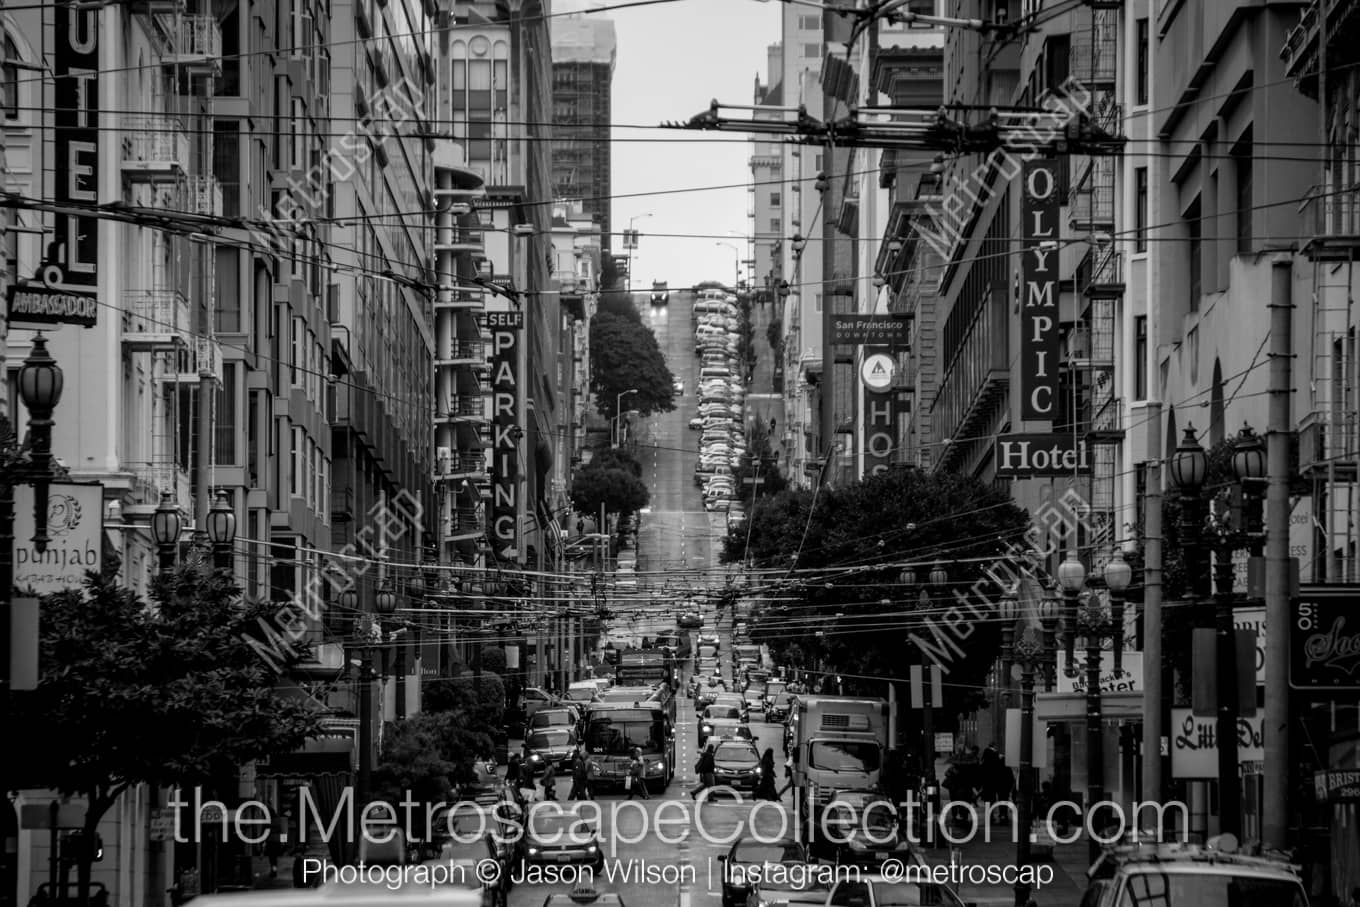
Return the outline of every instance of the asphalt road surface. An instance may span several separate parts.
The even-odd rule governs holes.
[[[521,882],[510,892],[509,907],[540,907],[549,894],[570,892],[574,883],[589,881],[597,891],[618,893],[627,907],[719,907],[721,868],[717,855],[727,852],[734,837],[754,827],[766,840],[779,836],[782,823],[788,819],[791,796],[786,794],[781,805],[763,804],[757,809],[750,795],[742,794],[740,801],[724,796],[701,802],[692,801],[688,793],[698,782],[692,769],[697,757],[697,724],[691,700],[682,696],[678,703],[677,752],[677,777],[665,794],[627,804],[625,794],[607,793],[598,798],[606,860],[605,870],[579,878],[552,882]],[[766,724],[759,713],[752,713],[750,724],[760,749],[773,748],[777,766],[782,766],[781,724]],[[721,628],[723,673],[730,677],[730,623],[725,612]]]
[[[651,306],[647,295],[636,296],[645,323],[650,324],[671,371],[684,382],[684,393],[676,399],[676,409],[643,420],[635,426],[636,452],[652,495],[650,511],[641,515],[638,542],[638,568],[640,584],[672,593],[699,590],[712,583],[726,525],[724,513],[709,514],[704,508],[700,489],[693,484],[693,471],[698,458],[697,433],[688,429],[688,421],[697,415],[697,366],[691,313],[694,300],[692,292],[671,292],[669,306]]]

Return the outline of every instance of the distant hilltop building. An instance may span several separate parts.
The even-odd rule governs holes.
[[[608,140],[611,117],[611,85],[618,49],[613,21],[597,15],[567,15],[550,20],[553,67],[553,120],[554,132],[552,174],[554,197],[561,199],[581,199],[584,209],[600,227],[603,249],[611,249],[611,145]]]

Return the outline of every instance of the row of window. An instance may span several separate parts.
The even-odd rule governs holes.
[[[309,509],[314,510],[325,524],[330,522],[330,498],[332,471],[332,461],[300,425],[291,428],[291,456],[290,495],[294,498],[304,500]]]

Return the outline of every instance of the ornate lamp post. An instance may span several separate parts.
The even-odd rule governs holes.
[[[27,483],[35,486],[34,513],[35,532],[32,542],[39,554],[47,548],[48,484],[52,477],[51,435],[54,410],[60,401],[64,385],[64,373],[46,348],[46,337],[38,333],[34,338],[32,351],[19,370],[17,383],[19,395],[29,415],[30,449],[26,457],[20,450],[7,420],[0,420],[0,689],[9,689],[12,662],[11,657],[12,594],[14,583],[14,486]]]
[[[237,527],[237,519],[228,494],[224,491],[219,493],[207,517],[207,531],[213,554],[214,568],[221,570],[229,570],[232,566],[232,557]]]
[[[1018,671],[1021,691],[1019,756],[1019,799],[1017,815],[1016,867],[1028,866],[1031,859],[1031,830],[1033,823],[1034,780],[1033,767],[1033,746],[1035,671],[1046,656],[1046,640],[1058,612],[1057,602],[1046,596],[1036,602],[1037,613],[1021,607],[1014,593],[1009,593],[1002,598],[1001,611],[1003,629],[1010,628],[1014,640],[1011,654],[1015,662],[1013,671]],[[1016,907],[1027,907],[1031,891],[1027,883],[1018,880],[1014,888]],[[1016,879],[1024,878],[1019,872]]]
[[[1078,597],[1084,586],[1086,577],[1086,568],[1077,556],[1076,551],[1069,551],[1067,558],[1058,566],[1057,579],[1064,598],[1065,650],[1066,662],[1065,673],[1070,677],[1076,677],[1075,658],[1075,628],[1078,603]]]
[[[1117,550],[1103,568],[1103,578],[1111,600],[1111,622],[1114,633],[1113,664],[1115,672],[1122,671],[1123,628],[1124,624],[1124,596],[1132,580],[1132,567],[1125,561],[1122,551]]]
[[[183,520],[173,494],[169,492],[163,492],[158,506],[152,515],[151,522],[152,539],[158,550],[160,573],[168,573],[174,566],[179,538],[183,528]]]

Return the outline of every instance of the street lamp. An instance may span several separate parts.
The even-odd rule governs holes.
[[[935,561],[929,574],[929,581],[931,585],[938,586],[945,585],[948,581],[948,574],[941,561]]]
[[[159,556],[159,569],[163,573],[173,570],[178,542],[183,526],[183,521],[172,492],[163,492],[158,506],[151,516],[151,529],[153,541],[157,547]]]
[[[715,245],[725,247],[733,251],[734,255],[734,281],[733,290],[736,291],[740,282],[740,266],[741,252],[739,248],[732,244],[724,242],[716,242]]]
[[[1103,578],[1111,600],[1111,622],[1114,635],[1113,654],[1113,667],[1116,672],[1122,671],[1123,628],[1124,620],[1124,596],[1132,581],[1132,569],[1124,558],[1122,551],[1116,550],[1103,569]]]
[[[7,419],[0,418],[0,507],[0,689],[9,689],[12,670],[11,648],[12,602],[14,562],[14,486],[25,483],[35,485],[34,514],[35,532],[32,542],[38,553],[45,552],[48,542],[48,484],[52,476],[51,435],[53,413],[62,395],[65,375],[47,350],[45,337],[38,333],[34,338],[32,351],[22,366],[17,377],[19,395],[29,415],[31,444],[27,456],[20,450]]]
[[[226,570],[231,568],[232,551],[236,537],[237,519],[228,494],[224,491],[220,491],[215,502],[207,516],[207,531],[213,552],[214,565],[216,569]]]
[[[636,248],[637,236],[633,228],[634,223],[638,220],[652,217],[654,215],[650,212],[633,216],[629,220],[628,230],[625,238],[628,254],[628,271],[625,290],[631,294],[633,250]]]
[[[39,553],[45,552],[48,543],[47,530],[49,479],[51,475],[51,436],[53,424],[53,412],[61,397],[64,386],[64,373],[47,350],[46,338],[38,333],[33,340],[33,349],[22,365],[17,377],[19,395],[30,415],[31,460],[33,469],[32,478],[35,488],[35,534],[32,542]]]
[[[1064,621],[1066,625],[1065,653],[1066,657],[1065,673],[1070,677],[1076,676],[1075,659],[1075,627],[1078,596],[1084,585],[1086,577],[1086,570],[1084,565],[1078,558],[1075,551],[1069,551],[1067,557],[1057,568],[1057,580],[1064,597]]]
[[[1002,597],[1001,612],[1003,628],[1014,641],[1009,652],[1019,672],[1021,698],[1018,776],[1019,786],[1019,800],[1017,814],[1016,867],[1028,866],[1031,860],[1031,836],[1034,803],[1033,746],[1035,670],[1046,656],[1048,636],[1058,611],[1057,602],[1045,595],[1036,602],[1028,598],[1023,606],[1014,591]],[[1014,889],[1016,907],[1024,907],[1029,903],[1030,889],[1020,869]]]
[[[613,422],[614,429],[613,436],[613,447],[618,447],[621,441],[620,434],[620,423],[622,412],[622,407],[621,402],[623,398],[630,395],[639,393],[638,389],[632,388],[620,393],[616,395],[616,413]]]

